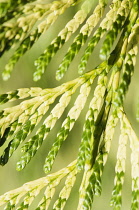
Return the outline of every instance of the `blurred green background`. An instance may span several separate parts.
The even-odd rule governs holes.
[[[52,88],[72,79],[78,77],[77,69],[78,63],[84,50],[86,45],[81,49],[79,55],[76,56],[64,78],[60,81],[55,81],[55,73],[60,63],[68,48],[79,31],[79,29],[55,56],[50,63],[45,73],[40,81],[36,82],[33,81],[32,76],[35,69],[33,62],[44,50],[57,35],[58,33],[73,16],[81,5],[70,8],[62,15],[58,19],[46,33],[42,35],[38,42],[22,57],[16,65],[11,77],[8,81],[4,82],[0,75],[0,93],[24,87],[33,87]],[[4,167],[0,167],[0,195],[4,194],[5,192],[19,187],[25,183],[39,178],[45,176],[43,169],[44,160],[54,140],[59,129],[69,110],[73,105],[76,98],[80,90],[78,90],[73,96],[71,102],[58,122],[55,127],[48,136],[44,143],[35,156],[23,171],[19,172],[15,170],[16,163],[21,155],[19,148]],[[78,148],[80,143],[85,115],[88,109],[89,103],[93,95],[93,90],[95,86],[94,84],[84,110],[75,125],[68,138],[64,143],[56,159],[52,172],[56,171],[64,167],[76,158],[78,153]],[[109,205],[111,194],[113,188],[115,169],[117,146],[118,148],[119,126],[116,130],[108,160],[104,170],[104,173],[102,179],[102,193],[101,197],[95,197],[93,208],[95,210],[108,210],[112,209]],[[137,91],[139,78],[139,60],[137,63],[130,87],[125,100],[125,110],[137,134],[139,130],[138,127],[139,125],[136,120],[137,101],[139,97],[139,92]],[[125,181],[123,189],[123,205],[122,210],[126,210],[130,209],[131,195],[131,180],[130,175],[131,171],[130,164],[130,149],[128,144],[127,146],[127,151],[126,170]],[[82,174],[77,176],[76,185],[73,187],[71,195],[64,210],[76,209],[78,201],[78,191],[82,175]],[[91,57],[87,66],[87,71],[93,68],[101,62],[99,58],[99,50],[103,40],[101,41]],[[13,50],[6,52],[0,61],[0,65],[1,73],[11,55]],[[54,200],[58,197],[58,193],[64,183],[63,181],[57,189],[57,191]],[[35,202],[37,203],[40,198],[39,196],[30,208],[32,210],[34,209]],[[0,148],[0,156],[4,148],[4,147]],[[2,206],[0,210],[5,209]],[[54,105],[51,105],[50,111],[51,109]],[[49,208],[52,209],[52,204]],[[57,99],[55,103],[56,105]]]

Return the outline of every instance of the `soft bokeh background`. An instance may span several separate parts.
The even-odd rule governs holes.
[[[32,49],[23,56],[16,65],[11,77],[8,81],[4,82],[0,75],[0,93],[24,87],[32,87],[52,88],[74,78],[78,77],[77,68],[79,60],[85,48],[83,48],[74,60],[64,78],[60,81],[55,81],[55,73],[62,59],[73,39],[78,34],[78,30],[51,61],[45,73],[40,81],[36,82],[33,81],[32,76],[35,69],[33,62],[44,50],[55,37],[58,33],[73,16],[81,5],[78,6],[68,9],[65,14],[61,15],[56,22],[46,33],[42,35],[38,42],[32,47]],[[4,167],[0,167],[0,195],[8,191],[19,187],[26,182],[37,179],[44,176],[43,167],[44,161],[60,127],[67,114],[69,109],[73,104],[79,92],[78,90],[73,96],[70,104],[65,111],[63,115],[54,128],[48,136],[43,145],[29,164],[23,171],[19,172],[15,171],[16,162],[18,161],[21,154],[19,148],[9,161]],[[64,143],[57,157],[52,172],[56,171],[64,167],[77,157],[85,115],[88,109],[89,103],[92,97],[93,91],[92,87],[92,91],[88,99],[88,101],[80,117],[76,123],[68,138]],[[109,205],[114,179],[114,171],[116,160],[116,155],[118,143],[119,127],[116,127],[116,134],[112,142],[111,152],[110,152],[108,161],[105,167],[102,179],[102,187],[103,189],[101,197],[95,197],[94,202],[93,209],[98,210],[104,209],[107,210],[113,209]],[[125,101],[125,108],[128,116],[136,132],[139,133],[138,124],[136,120],[137,99],[139,98],[138,86],[139,76],[139,60],[137,63],[131,85]],[[126,210],[130,209],[131,190],[130,165],[130,149],[128,144],[127,151],[126,172],[123,190],[123,205],[122,210]],[[65,208],[67,210],[76,209],[78,201],[78,191],[82,175],[81,173],[77,178],[76,184],[73,189],[70,197]],[[90,70],[100,63],[99,54],[99,47],[101,46],[102,40],[101,41],[89,60],[87,70]],[[12,52],[12,50],[4,55],[0,61],[0,70],[2,71]],[[63,181],[57,189],[59,192],[64,182]],[[3,148],[0,148],[0,155],[1,155]],[[55,200],[58,196],[58,193],[56,193]],[[29,209],[34,210],[33,206]],[[49,208],[52,209],[52,204]],[[0,210],[4,208],[1,206]],[[39,197],[36,202],[41,198]]]

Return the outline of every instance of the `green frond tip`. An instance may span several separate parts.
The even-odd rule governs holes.
[[[116,174],[116,184],[112,192],[112,197],[110,203],[110,205],[120,209],[122,205],[122,194],[121,190],[122,192],[122,188],[123,182],[124,173],[123,171],[121,172]]]
[[[91,138],[93,130],[92,129],[92,128],[94,124],[94,114],[92,109],[90,108],[88,112],[91,115],[87,116],[87,118],[84,125],[82,137],[81,144],[79,148],[79,152],[78,156],[77,167],[79,171],[82,170],[83,170],[85,163],[86,159],[89,159],[90,155],[90,146],[89,142]]]
[[[63,125],[59,132],[58,131],[57,137],[55,141],[52,146],[51,150],[49,152],[47,157],[45,161],[44,168],[45,173],[49,173],[47,172],[51,171],[51,169],[57,154],[63,142],[67,137],[71,128],[71,124],[74,124],[75,122],[75,120],[74,119],[70,119],[70,117],[67,117],[65,121],[64,120]]]
[[[62,36],[58,36],[52,43],[52,44],[48,46],[48,47],[40,57],[35,61],[36,71],[34,73],[33,77],[34,81],[38,81],[40,78],[41,80],[41,78],[45,71],[53,56],[55,55],[59,48],[60,47],[65,43],[65,40],[60,37]]]
[[[94,195],[99,196],[100,196],[102,190],[101,183],[101,178],[104,166],[103,159],[103,154],[99,152],[96,158],[96,160],[93,166],[92,167],[92,162],[86,161],[83,178],[82,181],[80,188],[79,201],[77,210],[78,209],[91,209],[92,207],[94,196]]]
[[[72,45],[70,47],[67,54],[64,56],[63,60],[60,65],[57,71],[56,72],[56,78],[57,80],[61,80],[65,74],[70,64],[75,56],[79,51],[82,45],[86,42],[87,38],[87,35],[83,35],[81,32],[76,38]]]
[[[19,171],[23,169],[30,161],[32,157],[36,154],[37,150],[39,149],[42,144],[44,138],[45,130],[45,126],[42,126],[40,132],[34,136],[32,138],[29,142],[25,143],[23,147],[21,149],[22,153],[23,151],[24,153],[21,158],[20,161],[17,162],[17,167],[15,168]]]

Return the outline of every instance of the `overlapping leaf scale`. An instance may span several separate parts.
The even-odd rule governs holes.
[[[96,152],[93,152],[93,156],[96,156],[91,158],[94,164],[92,169],[90,169],[90,176],[88,180],[88,182],[85,186],[84,193],[84,200],[82,204],[83,208],[91,208],[93,201],[93,196],[95,195],[100,196],[101,192],[101,178],[104,166],[103,152],[100,150],[99,145],[97,145],[98,151],[95,151],[96,147],[96,143],[94,139],[94,146],[93,150]],[[88,164],[88,168],[89,166],[89,165],[87,161],[86,162],[85,168],[86,168]],[[90,168],[91,166],[91,161],[90,163]]]
[[[81,184],[79,190],[79,200],[77,210],[83,210],[84,206],[83,208],[84,197],[85,198],[86,189],[88,185],[90,176],[91,176],[91,170],[90,166],[85,168]]]
[[[139,207],[139,140],[134,131],[122,108],[120,108],[118,114],[119,118],[122,120],[125,126],[125,129],[130,141],[131,155],[131,169],[132,187],[132,198],[131,209],[133,209],[137,210]]]
[[[117,93],[117,102],[119,106],[121,106],[123,102],[124,98],[129,86],[131,79],[131,78],[133,74],[134,68],[136,61],[136,56],[138,52],[137,42],[138,44],[136,30],[138,30],[138,18],[137,20],[138,12],[136,6],[137,6],[136,3],[138,2],[134,1],[134,5],[131,11],[131,20],[132,24],[129,25],[128,30],[129,35],[128,40],[128,44],[127,49],[128,51],[125,58],[123,68],[123,73],[120,85],[119,86]],[[132,30],[131,25],[134,24],[134,26]],[[134,12],[134,16],[132,15]],[[134,38],[134,42],[133,40]]]
[[[105,143],[102,141],[100,145],[101,138],[103,134],[107,128],[108,124],[107,123],[109,118],[109,114],[112,106],[113,88],[112,89],[113,81],[115,78],[113,74],[112,75],[110,81],[107,88],[105,89],[104,87],[104,91],[103,95],[105,92],[104,99],[104,104],[103,102],[101,108],[96,116],[95,122],[93,126],[93,130],[91,138],[87,141],[89,141],[89,146],[87,149],[87,151],[89,155],[86,157],[84,169],[84,178],[83,178],[80,190],[79,201],[78,209],[85,209],[83,208],[91,209],[92,204],[93,200],[93,194],[100,195],[101,191],[101,177],[103,169],[105,163],[104,160],[104,156],[105,152],[103,146],[104,148]]]
[[[101,178],[103,170],[104,165],[103,164],[103,155],[99,153],[96,158],[95,162],[92,168],[91,167],[91,162],[89,167],[89,165],[86,165],[83,178],[82,183],[80,187],[80,191],[78,207],[77,209],[80,210],[87,209],[91,209],[92,207],[92,206],[94,195],[98,195],[97,196],[101,194]]]
[[[93,168],[94,168],[94,172],[96,180],[94,190],[95,188],[94,193],[96,196],[100,196],[101,195],[102,187],[101,177],[103,172],[104,167],[103,158],[103,154],[100,153],[102,152],[100,152],[97,157],[96,160],[96,161]]]
[[[115,21],[118,16],[119,18],[119,14],[126,14],[126,16],[127,16],[129,12],[131,7],[131,2],[130,5],[128,0],[123,0],[125,1],[118,1],[118,5],[120,3],[122,4],[119,6],[117,6],[117,1],[113,1],[113,6],[110,10],[106,15],[106,16],[100,24],[99,28],[96,30],[93,36],[89,42],[88,41],[88,45],[82,57],[78,68],[81,73],[85,70],[88,60],[93,51],[95,47],[99,41],[105,34],[108,31],[112,28],[112,25],[114,21]]]
[[[93,131],[94,119],[93,120],[94,115],[93,111],[90,107],[90,109],[88,113],[90,112],[90,116],[89,114],[88,118],[85,123],[84,128],[83,134],[82,137],[81,144],[79,149],[78,160],[77,164],[78,170],[82,170],[84,167],[86,158],[87,159],[89,159],[90,155],[90,148],[89,141],[91,137]]]
[[[72,44],[69,48],[68,51],[64,57],[63,60],[60,65],[57,71],[56,72],[56,79],[58,79],[58,80],[62,78],[67,70],[70,64],[76,55],[79,51],[81,47],[85,44],[93,29],[98,23],[103,14],[105,6],[106,6],[105,0],[100,0],[93,13],[87,20],[85,24],[82,27],[79,34],[76,36]]]
[[[92,5],[91,0],[86,0],[83,4],[81,8],[75,15],[72,20],[70,20],[58,35],[51,43],[46,49],[42,55],[41,53],[41,55],[35,62],[36,67],[36,71],[34,73],[34,80],[36,81],[40,79],[45,70],[52,58],[56,53],[64,44],[64,43],[68,41],[68,40],[71,36],[78,28],[82,22],[86,19],[87,15],[91,9]],[[58,78],[56,79],[61,79],[59,78]]]
[[[115,93],[119,84],[119,75],[122,67],[123,61],[121,58],[123,56],[120,56],[120,57],[116,63],[115,64],[113,68],[113,72],[111,76],[111,83],[108,84],[111,86],[113,94],[112,93],[111,110],[110,115],[108,116],[105,129],[103,134],[103,138],[99,148],[99,154],[103,156],[103,168],[105,164],[106,164],[109,152],[110,152],[111,142],[113,138],[115,129],[119,120],[117,113],[117,107],[115,105],[115,100],[117,100]],[[126,47],[123,45],[121,52],[121,55],[124,55],[126,51]]]
[[[86,160],[89,164],[89,162],[92,157],[92,147],[94,147],[93,145],[94,137],[92,137],[92,133],[94,133],[96,139],[97,138],[101,137],[96,135],[98,134],[96,133],[100,133],[100,136],[101,134],[102,133],[98,131],[101,130],[98,125],[98,128],[97,125],[100,124],[97,122],[99,118],[101,119],[100,115],[98,118],[98,113],[102,104],[102,99],[105,94],[106,88],[107,77],[105,76],[106,72],[103,73],[105,74],[100,75],[100,76],[98,80],[98,85],[95,90],[93,99],[92,100],[90,104],[90,108],[87,114],[87,119],[85,124],[85,128],[83,134],[81,145],[79,151],[77,166],[79,171],[80,170],[83,169]],[[110,105],[111,97],[110,95],[110,100],[108,96],[108,106]],[[107,115],[109,111],[109,107],[108,110],[106,110]],[[101,113],[103,116],[103,108],[100,109],[102,109],[102,113]],[[102,122],[102,124],[104,123],[105,125],[105,122]],[[102,126],[104,130],[104,125]],[[96,140],[99,142],[99,139]],[[95,147],[96,150],[97,152],[97,150]],[[100,123],[101,124],[101,121]]]
[[[103,140],[100,147],[100,151],[103,155],[103,165],[105,165],[107,161],[108,155],[110,151],[111,143],[112,140],[114,135],[115,129],[118,123],[118,118],[116,114],[115,115],[115,111],[114,110],[108,118],[105,131],[104,130],[104,135]]]
[[[124,128],[125,126],[122,120],[121,123],[121,133],[119,139],[119,144],[117,154],[117,162],[115,168],[115,173],[116,173],[114,181],[114,187],[112,193],[112,197],[110,202],[111,206],[115,207],[116,208],[121,208],[122,204],[122,188],[124,181],[125,168],[126,152],[126,146],[128,138],[128,136],[125,129]]]
[[[96,161],[92,169],[90,169],[90,177],[89,177],[87,185],[85,191],[84,200],[82,202],[81,210],[86,209],[84,208],[88,209],[91,209],[92,207],[93,199],[94,195],[100,196],[101,192],[101,179],[103,168],[103,159],[102,155],[98,155],[96,159]]]
[[[133,75],[134,68],[136,60],[136,58],[135,57],[138,51],[138,49],[136,45],[135,44],[134,48],[131,49],[127,54],[125,58],[125,60],[123,68],[123,73],[122,77],[121,82],[117,91],[117,98],[116,103],[121,106],[123,103],[124,98],[130,84],[132,75]]]
[[[98,84],[94,92],[94,96],[90,103],[90,107],[88,113],[87,111],[86,119],[83,130],[82,138],[80,148],[79,146],[79,151],[77,165],[78,170],[82,170],[84,166],[86,158],[87,159],[89,159],[90,152],[88,151],[90,151],[89,147],[90,149],[89,141],[93,132],[94,132],[93,127],[95,123],[96,118],[102,102],[102,100],[104,96],[106,88],[107,80],[106,72],[105,72],[100,75],[98,79]]]
[[[59,150],[60,149],[63,142],[68,136],[69,133],[71,129],[71,124],[72,126],[75,122],[75,120],[74,119],[70,119],[69,116],[64,122],[62,126],[62,127],[57,135],[57,137],[53,145],[52,146],[51,150],[49,152],[47,157],[45,161],[44,168],[45,173],[48,173],[51,169],[57,154]]]
[[[82,183],[83,185],[80,189],[80,195],[78,209],[82,209],[81,210],[86,208],[87,209],[91,209],[94,195],[98,195],[97,196],[101,194],[101,177],[103,169],[103,158],[102,154],[98,154],[98,157],[97,155],[95,163],[93,167],[94,168],[87,169],[86,167],[86,173],[84,175],[84,179]]]

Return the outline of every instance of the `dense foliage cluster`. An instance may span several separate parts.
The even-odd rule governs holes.
[[[15,48],[14,52],[2,73],[3,80],[8,80],[17,62],[37,41],[40,37],[57,19],[62,14],[69,8],[79,4],[80,8],[69,22],[65,26],[35,62],[36,70],[33,76],[35,81],[40,80],[48,65],[53,57],[57,52],[70,38],[80,27],[80,31],[74,39],[63,59],[56,73],[56,79],[59,80],[63,78],[75,56],[79,53],[80,49],[87,43],[87,46],[81,58],[78,68],[79,77],[71,81],[68,81],[55,88],[44,89],[37,87],[23,88],[8,92],[0,95],[0,105],[12,101],[19,100],[19,104],[12,107],[10,106],[0,111],[0,146],[7,145],[0,157],[0,165],[4,166],[21,143],[22,145],[21,149],[22,155],[20,159],[17,163],[17,170],[22,170],[31,160],[42,145],[47,136],[63,113],[70,102],[72,96],[78,88],[81,88],[73,106],[69,111],[45,160],[44,171],[46,173],[50,172],[56,157],[63,143],[67,138],[84,107],[92,87],[93,81],[97,78],[97,82],[92,99],[89,106],[83,128],[81,141],[77,158],[66,167],[56,172],[34,181],[26,183],[21,187],[6,193],[0,197],[0,206],[6,204],[5,210],[10,210],[14,209],[19,210],[28,209],[36,196],[45,187],[44,195],[35,210],[43,210],[48,208],[51,200],[55,194],[55,189],[62,179],[66,177],[65,184],[53,206],[53,210],[64,209],[66,202],[70,195],[71,190],[75,183],[77,174],[83,171],[83,176],[79,191],[79,197],[78,210],[91,209],[94,195],[101,195],[101,179],[108,156],[115,129],[118,123],[120,123],[120,132],[114,183],[110,205],[116,209],[120,209],[122,204],[122,188],[124,182],[127,140],[129,141],[131,149],[132,189],[131,210],[135,210],[139,209],[139,141],[130,123],[124,110],[124,99],[133,75],[138,51],[139,31],[139,0],[99,0],[94,10],[92,0],[59,0],[50,2],[41,0],[34,1],[32,0],[6,0],[0,2],[0,57],[11,48]],[[103,38],[105,38],[100,50],[100,57],[103,61],[97,67],[89,71],[85,71],[89,59],[98,43]],[[27,138],[34,130],[57,97],[60,97],[59,101],[54,107],[34,135],[28,141]]]

